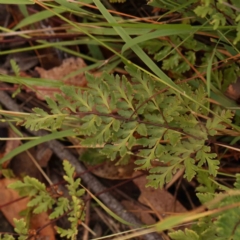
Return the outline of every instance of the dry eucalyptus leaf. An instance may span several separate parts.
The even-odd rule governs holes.
[[[23,218],[18,214],[22,211],[26,209],[29,199],[27,198],[22,199],[18,201],[15,201],[20,198],[20,197],[16,191],[12,189],[8,189],[7,186],[10,184],[14,183],[16,180],[17,179],[1,179],[0,182],[0,190],[1,202],[1,206],[5,205],[7,206],[1,207],[1,210],[8,221],[13,227],[14,225],[13,218],[14,218],[18,219]]]
[[[155,189],[151,187],[146,187],[147,181],[146,176],[142,176],[138,178],[135,178],[133,181],[138,187],[141,192],[140,196],[138,200],[143,204],[148,206],[149,207],[155,212],[163,217],[167,215],[169,215],[169,213],[180,213],[185,212],[187,211],[183,205],[178,201],[175,201],[174,197],[168,192],[166,190],[162,189]],[[135,172],[132,176],[137,176],[141,174],[139,172]]]
[[[131,212],[142,222],[147,225],[151,225],[156,223],[156,221],[151,215],[149,212],[150,209],[144,206],[137,205],[133,202],[128,200],[125,200],[120,203],[125,207],[125,209],[130,212]]]
[[[66,77],[73,72],[74,72],[81,69],[82,68],[86,67],[86,65],[84,61],[80,58],[76,58],[70,57],[72,58],[65,59],[60,66],[52,68],[53,69],[47,70],[46,70],[40,67],[36,67],[35,69],[39,74],[41,78],[48,79],[54,81],[61,81],[61,79],[65,79],[63,82],[69,85],[80,86],[85,86],[87,82],[84,73],[81,73],[75,76],[71,77],[65,78]],[[55,93],[57,89],[56,88],[46,87],[42,87],[42,86],[38,88],[36,93],[38,98],[44,100],[47,96],[51,98],[53,98]]]

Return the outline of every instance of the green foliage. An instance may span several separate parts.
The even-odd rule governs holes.
[[[104,155],[100,155],[99,153],[99,149],[86,149],[81,155],[81,161],[88,163],[86,164],[95,165],[100,164],[106,162],[106,157]]]
[[[182,230],[175,231],[174,233],[170,233],[169,235],[172,239],[177,240],[199,240],[199,237],[194,231],[187,229],[183,232]]]
[[[162,63],[162,68],[167,71],[171,72],[173,79],[185,79],[186,74],[191,70],[191,65],[195,67],[199,72],[203,73],[207,71],[208,62],[211,56],[212,52],[212,48],[196,40],[194,36],[182,35],[177,36],[170,36],[168,40],[164,39],[157,39],[146,41],[141,44],[142,48],[146,50],[157,61]],[[233,62],[230,64],[225,64],[221,69],[213,70],[211,73],[211,84],[218,88],[218,89],[222,91],[226,91],[226,88],[232,83],[236,81],[240,73],[238,64]],[[218,56],[213,58],[213,66],[217,66],[217,62],[221,60],[222,56],[220,53]],[[204,56],[202,56],[202,52],[204,49]]]
[[[203,166],[209,167],[209,175],[216,176],[219,163],[217,157],[205,143],[209,136],[215,136],[217,132],[226,128],[221,121],[230,122],[232,115],[230,111],[220,110],[214,116],[206,121],[200,119],[196,116],[209,114],[200,104],[196,104],[170,89],[166,89],[162,83],[157,82],[148,75],[134,68],[126,68],[132,78],[130,82],[125,77],[115,76],[105,73],[96,78],[87,73],[88,87],[85,91],[69,86],[65,86],[61,88],[64,98],[58,94],[55,102],[47,100],[51,109],[52,115],[40,114],[41,110],[39,109],[26,118],[25,125],[35,129],[39,129],[40,123],[44,121],[44,126],[49,129],[53,123],[44,119],[55,117],[56,112],[61,116],[65,115],[63,123],[70,121],[75,123],[75,133],[81,137],[81,145],[89,148],[103,146],[100,153],[113,160],[118,158],[120,162],[126,162],[133,154],[139,159],[135,162],[139,169],[148,169],[150,172],[148,185],[156,188],[170,181],[177,170],[185,168],[185,177],[190,181]],[[180,85],[184,92],[202,104],[207,104],[205,90],[201,84],[197,90],[185,83]]]
[[[17,76],[21,75],[20,74],[20,69],[18,65],[14,59],[11,59],[10,62],[12,69],[12,70],[15,74]]]
[[[221,29],[221,27],[230,26],[234,26],[234,32],[235,38],[233,39],[233,43],[236,44],[240,41],[240,32],[239,23],[240,19],[239,8],[239,0],[222,1],[224,0],[200,0],[202,1],[194,0],[190,1],[182,0],[177,0],[173,3],[169,3],[172,1],[160,0],[150,0],[149,3],[151,6],[162,8],[171,11],[177,11],[181,14],[183,19],[186,17],[194,17],[190,21],[193,23],[201,23],[206,20],[210,26],[213,26],[213,30]]]
[[[10,63],[12,70],[16,76],[19,76],[20,74],[20,68],[17,63],[13,58],[12,60],[11,58]],[[21,84],[20,84],[17,89],[16,89],[12,95],[13,98],[19,93],[21,92]]]
[[[212,149],[211,140],[217,138],[218,134],[228,130],[233,115],[231,111],[210,104],[208,100],[212,93],[224,93],[229,85],[237,80],[240,73],[238,63],[231,60],[226,60],[226,50],[233,56],[238,54],[240,35],[240,4],[238,0],[225,1],[221,0],[178,0],[174,1],[166,0],[150,0],[150,4],[165,11],[162,17],[168,19],[168,13],[178,16],[176,20],[188,25],[192,29],[191,33],[159,37],[141,42],[139,46],[135,45],[131,49],[145,50],[157,63],[156,67],[163,70],[175,83],[179,87],[181,94],[168,87],[163,83],[165,79],[156,79],[132,66],[130,61],[126,69],[129,77],[103,73],[100,78],[86,73],[88,86],[85,90],[71,86],[61,86],[61,94],[56,94],[54,99],[46,98],[49,108],[49,112],[36,107],[20,124],[32,130],[46,129],[53,131],[72,127],[82,146],[88,148],[82,158],[89,163],[119,159],[118,163],[127,163],[134,155],[136,169],[149,171],[147,186],[158,188],[171,181],[176,172],[183,169],[185,178],[190,181],[195,177],[200,185],[197,189],[197,196],[202,203],[206,204],[215,198],[221,197],[228,188],[217,183],[214,179],[217,175],[220,162],[217,155]],[[84,205],[81,198],[84,193],[83,189],[78,189],[81,179],[74,179],[74,169],[68,162],[64,161],[65,179],[70,196],[69,198],[63,197],[53,198],[44,185],[34,179],[27,177],[21,182],[15,183],[12,187],[18,190],[22,196],[30,195],[31,199],[28,206],[36,213],[53,209],[49,219],[54,219],[66,214],[71,225],[70,229],[56,229],[60,236],[70,238],[76,236],[78,224],[84,217]],[[238,217],[240,213],[239,206],[198,220],[191,228],[170,233],[171,239],[197,239],[201,240],[214,239],[239,239]],[[208,207],[210,211],[239,203],[239,196],[230,192],[224,200]],[[128,36],[123,27],[114,24],[113,28],[127,43]],[[17,231],[25,236],[21,229],[27,229],[22,221],[18,226]],[[17,76],[19,72],[18,66],[12,62],[12,68]],[[204,77],[207,72],[207,88],[200,75]],[[239,175],[234,188],[239,189],[240,181]],[[112,2],[124,2],[120,0],[108,0]],[[186,83],[186,79],[196,78]]]
[[[239,1],[216,1],[204,0],[200,1],[196,0],[189,1],[183,0],[176,0],[173,5],[172,1],[158,0],[151,0],[149,4],[162,9],[166,9],[170,13],[175,12],[183,18],[191,18],[186,22],[195,26],[196,32],[204,25],[207,29],[209,27],[217,31],[213,33],[220,38],[218,42],[214,40],[208,42],[203,40],[197,35],[181,34],[177,36],[168,36],[167,38],[153,39],[140,43],[141,47],[147,51],[156,61],[161,62],[162,68],[167,71],[170,72],[173,79],[186,79],[186,75],[191,69],[191,64],[198,72],[202,73],[207,72],[207,68],[209,60],[213,52],[213,48],[217,47],[222,48],[220,44],[227,48],[227,45],[231,44],[233,49],[235,48],[234,43],[239,50],[240,30],[240,26]],[[217,52],[213,59],[212,69],[214,68],[211,72],[211,84],[223,92],[225,92],[230,83],[236,82],[240,73],[238,64],[236,62],[232,61],[222,65],[220,69],[216,67],[224,58],[223,53]]]
[[[2,233],[0,236],[0,240],[14,240],[15,239],[12,235],[6,234],[2,235]]]
[[[22,125],[30,129],[30,130],[34,130],[36,131],[40,129],[48,129],[52,130],[52,131],[57,129],[60,128],[63,123],[64,117],[65,119],[66,114],[60,114],[50,115],[46,112],[43,110],[39,108],[34,108],[33,111],[35,112],[35,116],[31,115],[29,117]],[[39,121],[38,119],[39,117]]]
[[[67,183],[66,185],[69,191],[70,198],[59,196],[55,198],[51,191],[47,190],[45,185],[34,178],[27,176],[22,181],[18,181],[9,185],[8,187],[17,190],[21,196],[26,196],[30,197],[30,201],[29,201],[27,206],[31,209],[33,209],[33,213],[38,214],[46,211],[50,209],[53,211],[49,216],[50,219],[55,219],[66,214],[71,225],[71,229],[63,229],[57,226],[57,231],[60,235],[69,238],[74,238],[78,233],[78,227],[79,223],[85,218],[84,207],[84,203],[81,198],[85,193],[85,189],[79,189],[80,179],[74,179],[74,169],[68,161],[64,160],[63,162],[63,166],[66,174],[64,178]],[[14,219],[15,227],[15,231],[20,235],[18,239],[23,240],[28,239],[28,228],[26,222],[22,219],[18,220]],[[9,235],[5,235],[3,239],[12,239]],[[52,191],[56,191],[56,189],[52,189]]]
[[[211,210],[223,208],[227,206],[232,206],[236,205],[235,207],[221,211],[217,213],[212,216],[199,219],[197,223],[192,226],[192,230],[186,228],[185,231],[179,230],[169,234],[172,240],[191,239],[208,240],[212,239],[221,240],[225,240],[229,239],[236,240],[240,238],[239,216],[240,212],[240,208],[239,204],[240,200],[240,174],[236,174],[236,181],[234,185],[235,187],[233,191],[229,191],[229,195],[219,202],[210,207],[209,206],[208,202],[217,197],[221,197],[222,193],[213,193],[219,188],[215,185],[211,184],[211,188],[209,184],[211,182],[206,180],[206,174],[201,174],[199,181],[203,184],[197,189],[204,192],[196,194],[204,205],[205,204]]]
[[[0,235],[0,240],[12,240],[16,239],[21,240],[27,240],[29,238],[28,234],[28,230],[26,222],[22,219],[14,219],[15,228],[14,229],[17,234],[18,234],[20,235],[16,238],[15,239],[12,235],[8,234]]]
[[[21,236],[18,237],[18,240],[27,240],[28,238],[28,232],[26,222],[22,219],[16,220],[18,219],[14,219],[15,228],[14,229],[16,232],[17,233]]]
[[[34,207],[33,213],[37,214],[42,212],[46,212],[47,210],[52,208],[53,204],[55,203],[54,199],[49,195],[51,194],[46,194],[47,190],[45,185],[37,180],[37,179],[26,176],[23,180],[23,182],[19,181],[9,185],[10,186],[8,187],[13,189],[18,190],[20,196],[27,196],[31,197],[31,201],[29,201],[28,206],[29,207]]]
[[[59,200],[58,205],[54,212],[50,215],[50,218],[53,218],[62,214],[62,212],[67,212],[68,210],[68,220],[69,220],[71,224],[71,228],[69,229],[65,229],[58,227],[57,230],[61,237],[74,238],[78,233],[78,228],[79,222],[80,222],[85,218],[84,209],[84,203],[81,197],[85,194],[85,190],[83,189],[78,189],[78,188],[80,184],[80,180],[79,178],[75,180],[74,179],[74,172],[75,170],[68,161],[64,160],[63,164],[66,174],[64,178],[67,183],[67,187],[69,191],[69,193],[71,197],[71,202],[67,199],[61,198]]]

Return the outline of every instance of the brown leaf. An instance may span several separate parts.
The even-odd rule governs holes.
[[[238,100],[240,97],[240,78],[239,78],[236,83],[230,84],[228,88],[225,93],[227,97],[228,97],[234,100]]]
[[[2,205],[1,210],[6,218],[13,227],[14,225],[13,218],[18,219],[23,218],[19,213],[26,209],[29,201],[29,198],[24,198],[20,200],[17,200],[21,198],[20,197],[17,191],[7,188],[8,185],[18,180],[16,179],[1,179],[0,181],[0,185],[1,207]],[[38,236],[42,237],[46,237],[46,239],[54,240],[55,238],[55,233],[54,228],[52,224],[47,225],[50,222],[47,213],[40,213],[42,214],[33,215],[30,220],[30,225],[31,229],[35,229],[36,230],[46,225],[41,231],[40,231]]]
[[[3,156],[7,155],[8,153],[12,151],[21,144],[21,141],[19,140],[8,140],[7,142],[6,140],[5,152],[4,150]],[[18,136],[13,130],[9,128],[8,131],[8,137],[11,138],[18,137]],[[8,165],[10,161],[10,158],[8,161],[4,162],[3,167],[6,168],[7,168]]]
[[[80,58],[72,58],[74,57],[63,60],[63,62],[59,67],[55,67],[49,70],[46,70],[37,66],[35,69],[39,74],[41,78],[50,79],[53,81],[59,81],[71,73],[80,69],[86,67],[86,65],[84,61]],[[85,86],[86,84],[86,79],[84,73],[81,73],[77,75],[72,77],[69,77],[65,80],[63,82],[70,85],[81,86]],[[54,94],[57,90],[55,88],[47,87],[40,87],[42,88],[37,88],[37,93],[36,93],[38,98],[43,100],[47,96],[51,98],[54,98]]]
[[[142,176],[138,178],[133,179],[134,183],[138,186],[140,191],[141,191],[141,194],[138,200],[142,203],[148,206],[155,212],[163,217],[167,214],[175,212],[179,213],[187,211],[179,201],[175,201],[174,197],[168,192],[166,190],[162,189],[155,189],[151,187],[145,187],[147,183],[147,181],[146,176]],[[141,174],[139,172],[135,172],[133,176],[136,176]]]
[[[20,177],[28,176],[36,178],[41,181],[43,181],[43,177],[41,173],[32,160],[27,152],[21,152],[12,159],[9,165],[9,169],[10,167],[15,175],[15,176]],[[36,152],[34,148],[32,148],[27,151],[36,159],[35,154],[36,156]]]
[[[15,182],[17,180],[15,179],[1,179],[0,182],[0,186],[1,206],[1,210],[6,218],[9,222],[10,224],[14,226],[13,218],[14,218],[18,219],[23,218],[18,214],[22,211],[26,209],[29,199],[27,198],[22,199],[18,201],[15,201],[21,198],[20,197],[16,191],[12,189],[8,189],[7,186],[10,184]]]
[[[47,144],[42,143],[44,144],[39,144],[36,149],[36,158],[38,162],[39,166],[43,167],[47,167],[47,165],[50,159],[51,158],[53,153],[51,149],[49,148],[48,148]]]
[[[33,214],[33,216],[31,216],[30,227],[32,229],[38,229],[44,226],[44,228],[40,231],[38,236],[45,237],[40,239],[54,240],[55,238],[55,232],[53,224],[49,224],[50,222],[49,218],[47,213],[44,212],[40,214]]]
[[[156,222],[152,216],[150,215],[149,211],[151,211],[150,209],[144,206],[137,205],[133,202],[128,200],[125,200],[121,202],[122,204],[126,209],[126,210],[131,212],[142,222],[148,225],[152,225],[152,224],[156,223]]]

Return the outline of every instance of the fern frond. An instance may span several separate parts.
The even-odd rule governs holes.
[[[100,78],[87,74],[89,85],[85,91],[69,86],[62,87],[62,95],[56,95],[56,103],[49,99],[47,101],[53,114],[49,114],[40,109],[34,109],[34,113],[28,116],[24,125],[37,129],[50,126],[55,129],[66,123],[75,124],[75,132],[81,136],[81,145],[87,147],[105,146],[99,152],[112,160],[117,158],[121,161],[126,161],[133,154],[139,158],[136,162],[138,169],[149,169],[153,175],[148,177],[150,185],[155,187],[163,185],[171,180],[173,174],[179,169],[186,169],[185,176],[188,180],[192,179],[203,165],[209,167],[209,175],[216,176],[219,162],[216,158],[216,154],[211,153],[209,147],[205,147],[205,142],[209,136],[215,135],[226,127],[218,117],[209,118],[205,124],[194,116],[207,114],[209,113],[198,104],[194,103],[188,99],[183,99],[181,95],[165,87],[162,83],[154,81],[150,76],[134,68],[126,68],[132,78],[130,82],[125,77],[115,76],[105,73]],[[197,90],[185,83],[180,85],[191,98],[198,99],[201,104],[207,104],[205,91],[201,84]],[[230,111],[221,111],[220,116],[230,122],[232,115]],[[71,179],[70,175],[64,177],[67,181]]]

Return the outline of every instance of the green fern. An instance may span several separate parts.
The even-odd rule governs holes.
[[[12,60],[11,58],[10,63],[12,70],[16,76],[20,76],[20,68],[17,63],[13,58]],[[15,97],[16,97],[17,94],[21,92],[21,88],[22,86],[20,83],[17,88],[12,94],[13,99]]]
[[[185,177],[190,181],[203,166],[208,166],[210,176],[216,176],[219,162],[216,158],[216,154],[212,153],[210,148],[204,145],[209,136],[213,136],[226,127],[218,117],[209,118],[206,122],[200,121],[191,112],[201,115],[209,114],[197,104],[187,99],[183,99],[181,95],[176,93],[170,89],[166,90],[164,85],[155,81],[148,75],[133,68],[126,68],[132,78],[130,83],[125,77],[114,76],[106,73],[97,78],[87,73],[88,87],[84,92],[69,86],[62,87],[63,96],[56,95],[56,103],[48,99],[49,106],[53,114],[48,114],[39,109],[34,109],[35,112],[26,118],[24,125],[36,130],[42,127],[49,128],[60,127],[60,123],[74,125],[76,134],[81,138],[81,145],[87,147],[105,146],[99,152],[112,160],[118,158],[120,162],[126,162],[133,154],[139,159],[135,162],[139,169],[148,169],[150,173],[148,186],[161,187],[172,179],[172,175],[179,169],[186,168]],[[181,84],[182,88],[188,95],[197,100],[202,104],[206,104],[206,93],[202,85],[196,90],[187,84]],[[220,118],[230,122],[232,115],[230,111],[219,111]],[[59,125],[54,124],[57,120],[57,116],[60,116]]]
[[[14,229],[16,232],[17,233],[19,234],[18,240],[27,240],[28,238],[28,233],[27,226],[26,222],[22,219],[16,220],[18,219],[14,219],[15,228]]]
[[[15,239],[12,235],[8,234],[4,234],[2,235],[1,233],[0,238],[0,240],[14,240]]]
[[[84,195],[85,191],[84,189],[79,189],[80,179],[74,179],[74,172],[75,170],[67,160],[63,161],[63,166],[66,173],[64,178],[67,183],[66,185],[69,191],[70,199],[68,198],[59,196],[58,198],[52,196],[51,192],[47,190],[45,185],[34,178],[27,176],[22,181],[18,181],[9,185],[8,187],[17,190],[21,196],[26,196],[30,197],[30,201],[29,201],[27,206],[31,209],[33,209],[33,213],[40,214],[38,213],[46,212],[51,208],[52,212],[49,216],[50,219],[55,219],[67,213],[68,219],[71,224],[71,229],[63,229],[57,226],[57,231],[60,235],[65,237],[74,239],[78,232],[78,228],[79,222],[85,218],[84,207],[84,201],[80,198]],[[23,240],[28,239],[28,230],[26,222],[22,219],[20,220],[14,220],[15,224],[15,231],[20,235],[19,240]],[[9,236],[4,236],[4,240],[9,238]]]

